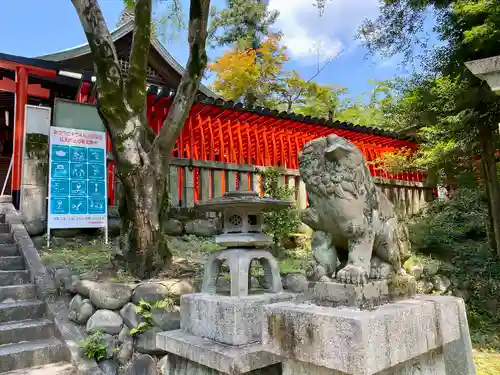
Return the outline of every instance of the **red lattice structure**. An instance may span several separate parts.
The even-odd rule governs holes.
[[[241,164],[248,164],[265,167],[270,166],[298,169],[298,154],[306,143],[313,139],[334,133],[347,139],[355,144],[364,154],[370,171],[373,176],[389,180],[399,180],[419,182],[425,177],[422,172],[407,172],[391,174],[373,162],[381,159],[384,153],[396,153],[403,149],[414,151],[419,147],[414,140],[376,129],[335,121],[307,117],[285,112],[281,113],[264,108],[246,109],[240,104],[200,97],[193,106],[185,125],[173,151],[173,157]],[[147,118],[150,126],[157,135],[172,105],[173,95],[170,90],[160,90],[156,87],[149,87],[147,99]],[[90,83],[83,82],[76,99],[81,102],[94,102]],[[195,201],[197,190],[198,176],[195,174]],[[110,166],[108,176],[114,178],[113,167]],[[110,191],[108,196],[113,202],[114,192]],[[108,138],[108,151],[112,148]],[[114,184],[110,182],[108,186],[112,188]]]

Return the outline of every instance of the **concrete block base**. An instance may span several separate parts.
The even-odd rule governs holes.
[[[239,297],[235,297],[216,295],[211,295],[203,293],[184,294],[181,299],[181,329],[185,332],[197,336],[206,338],[224,344],[236,346],[252,344],[261,341],[261,333],[262,307],[267,304],[284,301],[291,301],[295,296],[290,293],[272,293]]]
[[[232,375],[243,374],[250,374],[275,375],[282,374],[276,370],[281,370],[280,364],[281,359],[273,354],[264,352],[260,343],[237,347],[221,344],[208,339],[203,338],[192,335],[181,330],[158,333],[156,341],[157,347],[182,358],[177,359],[184,364],[178,369],[179,372],[169,372],[168,375],[211,375],[228,374]]]
[[[443,354],[439,352],[431,352],[389,369],[383,370],[375,375],[446,375]],[[344,375],[344,373],[326,368],[298,361],[290,360],[286,360],[282,363],[283,371],[282,375]]]
[[[351,375],[401,375],[414,373],[397,370],[416,360],[434,364],[435,369],[421,374],[444,375],[443,360],[443,352],[448,344],[462,340],[460,305],[464,302],[454,297],[421,296],[414,299],[409,299],[383,305],[374,310],[366,310],[350,307],[333,308],[308,304],[296,304],[285,302],[264,306],[263,328],[262,335],[264,350],[290,360],[301,362],[320,368],[327,368],[330,372],[315,372],[315,375],[323,374],[336,375],[332,370]],[[460,344],[464,352],[471,350]],[[462,372],[463,375],[472,375],[472,372]],[[430,361],[431,353],[434,362]]]

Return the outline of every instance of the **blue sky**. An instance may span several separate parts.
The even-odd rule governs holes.
[[[284,33],[284,42],[288,47],[291,58],[287,68],[296,70],[305,78],[311,77],[316,71],[318,49],[322,59],[335,57],[315,80],[319,83],[337,85],[348,88],[354,97],[370,89],[368,79],[386,79],[399,75],[405,74],[409,71],[400,66],[398,59],[383,60],[372,57],[366,58],[366,50],[353,39],[357,28],[364,18],[374,18],[378,13],[378,0],[332,0],[327,3],[327,8],[323,17],[319,17],[317,10],[313,8],[311,0],[269,0],[269,6],[281,12],[277,25]],[[84,43],[85,37],[75,11],[70,0],[2,0],[2,12],[0,26],[0,52],[31,57],[58,51]],[[165,42],[166,48],[183,65],[187,58],[186,34],[182,32],[174,38],[168,38]],[[117,22],[122,6],[122,0],[98,0],[109,27],[113,29]],[[213,4],[217,6],[224,4],[224,0],[213,0]],[[211,57],[215,57],[221,50],[209,52]],[[187,13],[188,0],[181,0]]]

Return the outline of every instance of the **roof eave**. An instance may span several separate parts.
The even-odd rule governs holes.
[[[66,60],[79,57],[91,53],[90,47],[87,43],[69,49],[50,54],[44,55],[37,57],[39,59],[50,61],[60,62]],[[156,37],[153,36],[151,40],[151,44],[155,49],[168,64],[181,76],[183,75],[185,70],[165,48]],[[115,42],[131,32],[133,32],[134,26],[134,20],[132,19],[111,32],[112,41]],[[203,84],[200,84],[199,91],[209,97],[218,98],[220,97]]]

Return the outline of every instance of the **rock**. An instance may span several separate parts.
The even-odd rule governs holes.
[[[139,307],[134,304],[129,302],[120,310],[120,314],[123,319],[124,323],[130,328],[136,328],[139,324],[140,323],[144,321],[142,317],[137,314],[138,308]]]
[[[307,281],[306,276],[300,273],[292,273],[287,275],[286,274],[285,280],[286,286],[287,284],[288,289],[295,293],[300,293],[304,291],[307,285]]]
[[[184,294],[197,292],[194,282],[189,279],[168,279],[160,281],[161,284],[167,288],[167,292],[169,297],[173,298],[176,302],[180,302],[180,297]]]
[[[42,220],[32,220],[30,221],[25,221],[24,224],[27,231],[30,236],[30,237],[34,237],[43,235],[46,231],[46,222]]]
[[[119,309],[129,302],[132,295],[132,290],[126,285],[120,284],[116,284],[105,283],[99,284],[92,288],[90,292],[90,299],[94,305],[98,308],[113,310]]]
[[[168,235],[175,236],[180,236],[182,235],[184,230],[183,225],[180,221],[175,219],[170,218],[165,221],[162,224],[164,232]]]
[[[164,356],[158,361],[157,368],[159,372],[159,375],[170,375],[169,368],[170,368],[168,360],[169,359],[169,355],[168,354]]]
[[[411,275],[415,277],[415,279],[420,280],[423,274],[424,270],[424,266],[420,264],[415,264],[410,266],[409,272]]]
[[[124,326],[118,335],[118,341],[121,343],[125,341],[125,339],[129,337],[130,335],[130,331],[128,327],[126,326]]]
[[[171,310],[163,309],[152,309],[152,320],[154,325],[159,328],[163,331],[166,331],[180,329],[180,309],[178,306],[174,306]]]
[[[86,325],[86,329],[88,333],[92,333],[100,330],[101,329],[106,333],[113,334],[117,334],[121,331],[123,324],[123,320],[121,316],[114,312],[109,310],[101,309],[103,310],[98,310],[91,316]]]
[[[106,355],[105,359],[109,359],[113,357],[115,349],[115,340],[113,336],[110,334],[104,333],[100,336],[102,341],[106,346]]]
[[[67,269],[62,268],[56,270],[54,274],[54,279],[56,286],[63,288],[65,292],[73,293],[77,293],[76,284],[80,279],[79,275]]]
[[[163,350],[156,347],[156,335],[163,331],[157,327],[152,327],[147,330],[139,335],[136,342],[136,348],[137,352],[145,354],[158,355],[163,355],[167,353]]]
[[[426,280],[419,280],[417,283],[417,289],[418,293],[428,294],[432,292],[434,288],[433,283]]]
[[[87,298],[91,297],[90,296],[90,292],[91,290],[99,285],[99,283],[97,282],[86,280],[80,280],[76,282],[75,287],[76,291],[81,295]]]
[[[157,375],[157,372],[155,360],[149,355],[140,355],[133,360],[127,368],[124,373],[126,375]]]
[[[441,292],[439,293],[443,293],[447,291],[451,284],[451,282],[448,278],[448,277],[441,275],[435,275],[432,280],[432,283],[435,290]]]
[[[132,302],[137,305],[142,300],[152,302],[163,300],[168,296],[168,289],[164,285],[157,283],[142,283],[136,287],[132,295]]]
[[[36,236],[38,237],[33,237],[31,238],[34,245],[37,250],[39,251],[47,244],[47,240],[42,236]]]
[[[425,263],[423,273],[428,277],[436,275],[439,270],[439,263],[435,262],[431,262],[426,264]]]
[[[116,356],[117,360],[122,364],[127,364],[125,363],[129,362],[132,357],[134,348],[134,344],[132,336],[128,336],[122,343]]]
[[[100,368],[104,375],[118,375],[118,364],[115,360],[108,359],[98,363],[99,368]]]
[[[327,276],[327,273],[325,269],[322,265],[318,264],[310,264],[307,270],[307,279],[311,281],[319,281],[323,276]]]
[[[319,280],[319,282],[331,282],[331,280],[328,276],[324,275],[326,276],[322,276]]]
[[[68,318],[76,323],[81,324],[85,324],[91,316],[95,313],[95,309],[90,300],[85,298],[78,294],[74,296],[69,305],[69,313]]]
[[[211,237],[217,233],[217,225],[216,221],[212,220],[202,219],[196,219],[186,223],[185,228],[185,232],[188,234],[205,237]]]

